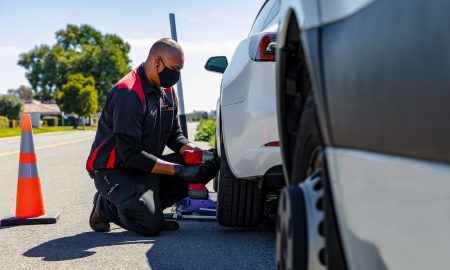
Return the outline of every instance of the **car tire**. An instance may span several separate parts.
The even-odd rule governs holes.
[[[313,97],[310,94],[305,104],[301,116],[297,140],[295,144],[291,176],[291,184],[299,183],[305,180],[306,178],[317,170],[322,169],[322,165],[321,156],[323,148],[322,149],[322,144],[315,106]]]
[[[278,270],[293,269],[305,270],[310,269],[322,270],[326,269],[326,260],[324,232],[324,214],[321,202],[323,201],[322,174],[318,171],[299,184],[289,186],[284,188],[280,197],[277,217],[276,240],[276,266]]]
[[[213,182],[213,189],[216,193],[218,190],[218,180],[220,176],[220,170],[217,175],[214,177]],[[215,149],[217,149],[217,138],[215,141]]]
[[[218,182],[218,195],[217,220],[220,225],[228,227],[256,227],[261,223],[264,206],[264,198],[262,189],[258,187],[258,182],[253,180],[248,180],[236,178],[233,174],[229,166],[224,147],[222,141],[221,146],[221,151],[220,172]]]
[[[301,189],[294,185],[292,185],[284,188],[280,196],[277,214],[276,231],[276,266],[278,270],[293,269],[305,270],[307,266],[308,251],[307,244],[307,228],[304,197]]]
[[[215,178],[213,180],[213,189],[216,193],[218,190],[218,180],[220,176],[220,171],[219,171]]]

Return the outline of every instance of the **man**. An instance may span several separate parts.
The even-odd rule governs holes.
[[[183,49],[173,40],[165,38],[156,42],[151,48],[146,61],[119,81],[109,93],[99,121],[97,133],[86,166],[88,171],[93,178],[98,191],[94,197],[94,205],[89,222],[92,229],[98,232],[106,232],[110,230],[110,221],[126,229],[147,236],[157,235],[161,230],[178,229],[178,223],[164,219],[162,211],[188,195],[188,183],[195,182],[206,183],[216,175],[218,168],[217,159],[204,167],[194,166],[184,166],[182,156],[186,150],[198,149],[183,134],[180,127],[176,96],[171,88],[179,79],[184,62]],[[176,153],[168,156],[161,156],[166,145]]]

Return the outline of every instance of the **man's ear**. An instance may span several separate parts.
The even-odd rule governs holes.
[[[159,57],[154,59],[157,73],[161,72],[160,71],[159,69],[161,65],[161,58]]]

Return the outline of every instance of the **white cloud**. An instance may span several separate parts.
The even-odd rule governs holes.
[[[146,48],[144,49],[149,49],[151,45],[159,39],[160,38],[128,38],[124,39],[129,43],[132,48],[134,47],[136,49],[141,49]]]
[[[204,20],[198,17],[189,15],[185,13],[178,13],[177,12],[176,17],[178,17],[184,20],[194,23],[200,23],[204,22]]]
[[[208,14],[208,18],[220,21],[227,22],[232,22],[233,20],[231,15],[230,17],[230,14],[225,12],[221,10],[214,10]]]
[[[11,55],[15,56],[19,54],[20,52],[20,47],[16,46],[0,46],[0,57],[4,57],[13,56]]]
[[[222,40],[220,41],[209,41],[205,42],[199,41],[181,41],[180,44],[183,48],[187,54],[223,54],[228,55],[234,51],[240,40]]]
[[[218,54],[231,55],[234,51],[240,41],[232,39],[233,40],[209,41],[180,41],[180,44],[184,50],[186,54]],[[131,45],[132,49],[137,50],[144,49],[148,50],[154,42],[160,38],[130,38],[125,40]]]

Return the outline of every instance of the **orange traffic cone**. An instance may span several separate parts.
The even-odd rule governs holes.
[[[20,150],[18,183],[17,187],[16,210],[16,216],[6,218],[0,221],[2,226],[22,225],[41,224],[52,224],[57,222],[59,215],[45,215],[45,211],[44,206],[39,175],[38,177],[37,162],[34,147],[31,119],[29,114],[22,114],[22,130]]]

